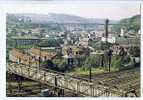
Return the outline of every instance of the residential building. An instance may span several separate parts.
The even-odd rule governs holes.
[[[17,63],[21,63],[26,65],[30,65],[29,64],[34,62],[34,59],[31,59],[31,57],[21,52],[20,50],[16,49],[12,49],[11,51],[10,49],[9,56],[9,60]]]
[[[29,50],[29,54],[33,57],[38,60],[40,57],[42,61],[48,60],[52,60],[57,54],[52,52],[47,52],[43,50],[41,50],[37,48],[32,48]]]

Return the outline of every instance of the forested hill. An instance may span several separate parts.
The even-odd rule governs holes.
[[[128,18],[120,20],[117,24],[113,26],[113,30],[117,32],[120,32],[121,27],[126,27],[127,29],[127,31],[132,30],[136,32],[140,29],[141,20],[141,16],[139,15],[135,15],[135,16]]]
[[[29,23],[27,22],[36,23],[80,23],[78,24],[87,23],[94,23],[103,24],[105,23],[105,19],[95,18],[86,18],[74,15],[66,14],[65,14],[49,13],[45,15],[43,14],[32,14],[26,13],[28,14],[7,14],[7,22],[24,22]],[[115,21],[111,19],[110,18],[110,22],[108,23],[113,24],[117,22]]]

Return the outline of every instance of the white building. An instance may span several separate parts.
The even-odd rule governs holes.
[[[102,36],[101,41],[105,42],[106,41],[110,43],[115,43],[116,41],[116,37],[109,37],[107,38],[103,37]]]
[[[120,36],[124,36],[124,29],[122,27],[121,30]]]
[[[139,29],[138,32],[139,36],[141,33],[141,31]]]
[[[47,38],[50,36],[47,34],[44,36]]]
[[[89,38],[82,38],[81,40],[80,38],[79,45],[85,46],[88,46]]]
[[[95,35],[95,37],[102,37],[105,32],[103,31],[105,30],[99,29],[94,31],[93,31],[90,33]]]

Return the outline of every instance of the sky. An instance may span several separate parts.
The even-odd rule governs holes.
[[[9,13],[36,13],[41,14],[56,13],[69,14],[78,16],[88,18],[106,18],[114,20],[119,20],[121,19],[130,17],[140,13],[140,5],[136,3],[135,4],[131,3],[123,4],[125,3],[112,3],[108,4],[102,3],[94,3],[90,2],[84,3],[74,3],[70,2],[72,3],[53,3],[31,4],[12,4],[14,5],[8,4],[4,6],[6,7],[3,7],[3,10]]]

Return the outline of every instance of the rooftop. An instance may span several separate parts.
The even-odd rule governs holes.
[[[40,55],[42,57],[46,57],[50,59],[54,58],[56,55],[56,53],[49,52],[41,50],[37,48],[32,48],[28,51],[35,55],[39,56]]]

